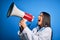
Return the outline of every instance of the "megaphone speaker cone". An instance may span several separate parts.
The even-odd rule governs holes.
[[[10,16],[14,6],[14,1],[10,6],[7,13],[7,17],[9,17]]]

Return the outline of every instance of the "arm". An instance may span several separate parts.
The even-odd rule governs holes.
[[[22,36],[24,33],[25,38],[28,40],[28,39],[31,40],[47,40],[51,38],[51,29],[49,28],[44,29],[41,33],[41,35],[39,32],[39,35],[35,35],[27,26],[22,32]],[[20,34],[20,36],[21,36],[21,35]]]
[[[20,33],[19,34],[20,38],[24,39],[23,40],[27,39],[25,40],[46,40],[50,39],[51,35],[51,31],[50,28],[46,28],[41,32],[38,33],[39,35],[34,34],[26,25],[24,26],[23,24],[25,23],[22,23],[22,27],[24,28],[22,32]]]

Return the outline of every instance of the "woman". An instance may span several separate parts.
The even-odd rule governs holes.
[[[21,39],[22,40],[51,40],[52,31],[50,23],[50,15],[49,14],[45,12],[41,12],[41,13],[38,17],[38,26],[31,31],[28,27],[24,20],[24,19],[20,21],[19,26],[20,24],[20,31],[18,33]]]

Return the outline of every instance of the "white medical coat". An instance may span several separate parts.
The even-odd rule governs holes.
[[[21,34],[19,30],[18,33],[19,37],[20,35],[21,40],[51,40],[51,35],[52,31],[50,27],[44,27],[40,29],[39,28],[39,27],[34,28],[32,31],[27,27],[25,28],[24,29]]]

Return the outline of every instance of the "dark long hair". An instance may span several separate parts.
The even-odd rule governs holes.
[[[51,17],[49,13],[45,12],[41,12],[43,15],[43,26],[46,27],[51,27]],[[53,31],[52,30],[51,39],[52,40],[53,35]]]
[[[51,22],[50,18],[50,14],[46,12],[41,12],[43,15],[43,26],[46,27],[51,27],[51,23],[50,20]]]

